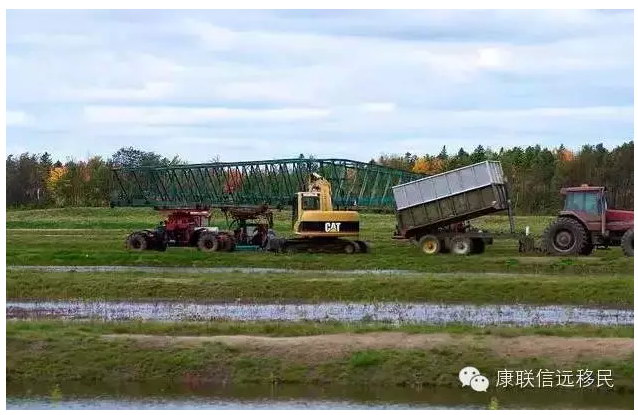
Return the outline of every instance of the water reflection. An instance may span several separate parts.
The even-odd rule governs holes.
[[[108,384],[89,384],[67,383],[60,386],[42,385],[7,385],[7,409],[14,409],[486,409],[494,397],[500,409],[629,409],[633,407],[633,394],[595,391],[597,390],[572,391],[533,390],[522,392],[491,391],[487,393],[480,393],[454,388],[431,388],[415,389],[395,387],[373,388],[350,386],[267,385],[189,385],[170,385],[148,382],[142,383]]]

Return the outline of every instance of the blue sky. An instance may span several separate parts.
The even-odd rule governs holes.
[[[205,162],[217,156],[224,161],[293,157],[301,153],[325,157],[343,157],[366,161],[383,153],[437,153],[444,144],[450,152],[482,145],[494,148],[536,144],[576,148],[585,143],[613,146],[633,138],[633,11],[92,11],[7,11],[7,153],[48,151],[61,160],[97,155],[108,156],[121,147],[130,145],[168,155],[178,154],[191,162]]]

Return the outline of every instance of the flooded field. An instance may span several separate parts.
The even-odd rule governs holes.
[[[240,302],[230,303],[134,302],[63,301],[8,301],[6,305],[6,318],[23,319],[50,318],[71,319],[95,319],[109,321],[125,320],[182,321],[228,320],[241,321],[268,321],[365,322],[443,324],[465,324],[477,326],[500,325],[525,326],[580,324],[602,325],[633,325],[633,310],[589,308],[563,305],[547,306],[513,305],[459,305],[424,303],[349,303],[337,302],[304,304],[244,304]]]

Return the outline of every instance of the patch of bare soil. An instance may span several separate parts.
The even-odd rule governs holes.
[[[574,337],[534,336],[523,336],[508,338],[502,338],[491,336],[487,340],[487,345],[498,354],[507,357],[547,357],[557,361],[572,361],[584,358],[625,358],[633,355],[633,338],[596,338]]]
[[[148,347],[159,347],[174,346],[193,347],[208,342],[216,342],[254,352],[259,355],[279,357],[308,362],[325,360],[344,356],[358,350],[371,349],[419,349],[430,350],[434,348],[445,347],[468,346],[473,345],[490,349],[500,356],[517,358],[532,357],[542,357],[561,362],[573,361],[585,358],[624,358],[633,355],[633,338],[592,338],[537,336],[504,337],[492,336],[452,335],[444,333],[426,334],[411,334],[396,332],[379,332],[360,334],[347,333],[311,336],[287,337],[277,337],[242,335],[202,336],[177,336],[121,334],[106,335],[107,338],[118,339],[124,338],[133,339]]]

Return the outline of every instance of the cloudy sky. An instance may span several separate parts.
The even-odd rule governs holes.
[[[615,145],[633,137],[633,12],[627,11],[141,11],[7,11],[7,152],[49,152],[62,160],[98,155],[108,156],[122,146],[133,146],[170,155],[178,154],[192,163],[206,161],[218,155],[223,161],[293,157],[300,153],[365,160],[383,153],[437,153],[444,144],[450,151],[482,145],[493,147],[538,144],[576,148],[585,143]]]

